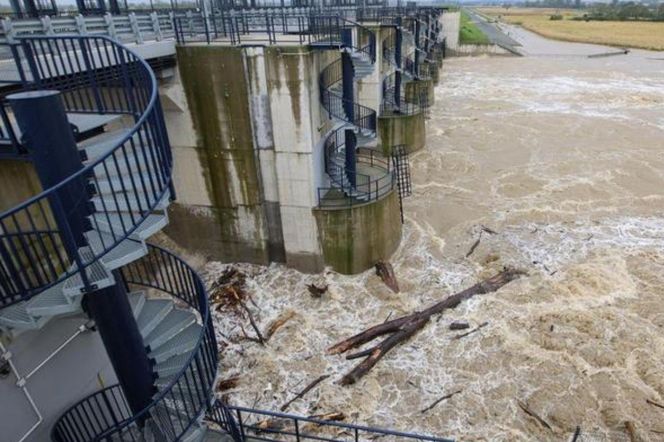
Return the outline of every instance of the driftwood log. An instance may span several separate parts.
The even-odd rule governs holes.
[[[399,293],[400,290],[397,279],[392,266],[389,262],[387,262],[380,260],[375,265],[376,275],[380,277],[387,286],[389,288],[395,293]]]
[[[340,380],[340,385],[350,385],[368,373],[384,355],[397,345],[407,340],[425,326],[433,315],[439,314],[447,309],[454,308],[464,301],[474,296],[493,292],[515,279],[525,274],[522,270],[506,269],[496,275],[465,290],[451,296],[423,310],[379,324],[334,345],[327,350],[327,354],[341,354],[360,346],[384,335],[390,335],[374,347],[347,356],[348,359],[367,357]]]
[[[314,388],[321,382],[329,377],[329,375],[322,375],[310,383],[292,399],[290,400],[280,407],[280,411],[284,411],[296,400],[301,398],[310,391]]]

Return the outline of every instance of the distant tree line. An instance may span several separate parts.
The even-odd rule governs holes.
[[[591,7],[588,12],[577,19],[584,20],[627,21],[643,20],[652,21],[664,21],[664,2],[657,5],[648,5],[631,1],[627,2],[621,2],[615,1],[610,4],[598,4]]]
[[[523,2],[523,7],[538,8],[561,8],[572,9],[570,8],[580,9],[585,6],[582,0],[539,0],[535,1],[527,0]]]
[[[652,2],[648,3],[644,3],[632,1],[622,2],[615,0],[610,3],[597,3],[589,4],[585,3],[581,0],[527,0],[522,3],[523,7],[538,8],[544,8],[587,9],[587,12],[581,16],[573,18],[576,20],[619,21],[664,21],[664,2],[656,3]],[[509,2],[502,5],[506,8],[513,6]]]

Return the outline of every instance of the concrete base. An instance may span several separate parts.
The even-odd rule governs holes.
[[[379,136],[384,155],[390,156],[392,147],[399,145],[405,145],[407,153],[412,153],[424,148],[426,143],[425,116],[423,110],[413,115],[402,115],[380,116],[377,123]]]
[[[394,190],[385,197],[377,201],[351,208],[333,209],[313,209],[322,245],[325,264],[332,267],[335,271],[345,274],[355,274],[371,268],[378,260],[387,259],[396,251],[400,242],[402,233],[402,226],[400,219],[398,193]]]

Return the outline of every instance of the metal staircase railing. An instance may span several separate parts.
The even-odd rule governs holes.
[[[380,113],[381,116],[403,115],[414,115],[421,112],[422,108],[417,100],[406,101],[405,87],[400,88],[400,95],[398,104],[396,99],[395,74],[394,72],[384,77],[382,85],[383,99],[381,104]]]
[[[154,289],[196,312],[202,325],[193,350],[171,381],[154,396],[152,402],[140,412],[133,414],[127,404],[123,391],[118,384],[99,391],[83,399],[68,409],[54,425],[51,436],[54,442],[130,441],[143,441],[145,426],[156,440],[177,441],[195,425],[210,405],[218,362],[218,351],[205,286],[196,271],[169,251],[150,244],[148,255],[122,268],[123,282],[131,287],[142,287]]]
[[[331,88],[342,81],[342,64],[340,59],[332,63],[322,70],[319,80],[321,103],[330,118],[335,118],[344,121],[364,130],[375,132],[376,128],[376,112],[375,110],[349,99],[345,99],[340,92],[335,92]],[[352,106],[352,116],[348,116],[347,106]]]
[[[349,147],[345,140],[346,132],[350,127],[357,134],[356,139],[364,141],[375,139],[377,117],[376,110],[357,103],[354,97],[344,97],[343,59],[338,59],[327,66],[320,72],[319,83],[321,105],[331,120],[341,122],[342,126],[331,129],[325,136],[324,147],[325,169],[330,179],[331,187],[320,187],[318,191],[319,207],[342,207],[374,201],[384,196],[394,188],[394,182],[389,161],[381,162],[379,158],[380,154],[370,149],[355,148],[354,144]],[[373,31],[355,22],[334,16],[323,16],[311,18],[311,33],[317,44],[326,47],[336,47],[349,54],[355,72],[363,72],[366,76],[376,61],[376,37]],[[356,166],[363,163],[378,173],[371,175],[357,172]],[[355,150],[350,156],[346,150],[350,148]],[[354,81],[347,77],[344,81]]]
[[[124,114],[133,119],[133,126],[115,138],[111,138],[93,158],[83,157],[86,162],[83,168],[61,182],[0,215],[0,308],[27,300],[44,290],[75,275],[80,278],[85,291],[94,291],[88,269],[133,233],[146,218],[170,196],[172,158],[154,75],[147,63],[129,49],[107,37],[23,37],[16,48],[20,56],[16,66],[26,67],[20,71],[24,89],[48,89],[61,91],[67,112],[106,114]],[[89,213],[89,230],[99,230],[100,222],[107,221],[100,248],[82,247],[74,239],[74,227],[68,221],[63,209],[63,198],[75,198],[74,207]],[[90,209],[89,198],[104,192],[111,194],[112,198],[100,198],[94,210]],[[119,211],[127,214],[117,224],[109,221]],[[90,193],[81,195],[80,188],[86,188]]]
[[[236,434],[234,440],[240,442],[245,440],[273,442],[282,441],[291,441],[356,442],[372,440],[438,442],[454,442],[449,439],[350,424],[341,422],[325,421],[311,417],[305,417],[282,413],[262,411],[236,406],[225,405],[217,401],[208,414],[207,420],[217,425],[222,429],[230,434]]]
[[[324,144],[325,172],[329,175],[333,186],[329,188],[323,186],[317,190],[320,207],[349,207],[377,200],[388,194],[395,186],[395,177],[392,172],[392,166],[389,160],[376,150],[364,148],[357,148],[356,157],[357,164],[364,164],[379,172],[375,176],[354,172],[355,185],[351,185],[349,174],[344,165],[343,160],[339,161],[335,158],[343,158],[345,150],[344,139],[345,128],[341,127],[329,133]],[[346,194],[340,194],[335,196],[333,192],[336,188],[348,190]]]

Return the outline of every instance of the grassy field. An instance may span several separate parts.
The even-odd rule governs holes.
[[[664,22],[606,21],[586,21],[572,20],[573,17],[582,15],[583,11],[567,9],[511,8],[494,7],[496,8],[483,8],[479,10],[482,14],[493,17],[505,22],[520,25],[527,29],[546,37],[566,41],[601,44],[609,46],[664,50]],[[558,14],[563,16],[563,20],[550,20],[551,15]]]
[[[459,35],[459,42],[462,44],[473,44],[477,45],[482,44],[488,44],[490,43],[488,39],[484,33],[472,22],[466,12],[462,11],[461,13]]]

